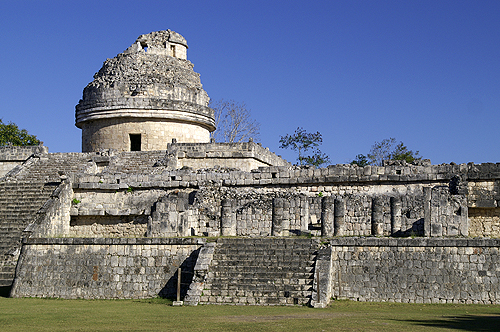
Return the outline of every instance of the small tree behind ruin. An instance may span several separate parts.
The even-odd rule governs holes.
[[[210,103],[210,107],[215,110],[215,124],[217,129],[211,133],[211,138],[214,138],[216,142],[235,143],[239,143],[247,141],[251,138],[255,140],[259,135],[260,124],[251,117],[251,113],[244,103],[239,103],[232,100],[226,101],[222,99],[221,100]]]
[[[8,124],[4,124],[0,118],[0,146],[5,146],[9,145],[18,146],[30,146],[39,145],[41,142],[37,139],[35,135],[30,135],[25,129],[21,129],[15,124],[11,122]]]
[[[319,132],[313,133],[309,133],[299,126],[292,135],[288,134],[280,137],[280,148],[285,149],[290,149],[298,153],[297,161],[300,166],[306,165],[319,166],[330,163],[330,159],[326,154],[321,152],[318,147],[322,144],[322,136]]]

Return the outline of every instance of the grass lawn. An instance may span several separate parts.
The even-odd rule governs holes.
[[[17,299],[0,297],[0,331],[140,331],[264,331],[397,331],[500,331],[500,305],[457,305],[377,303],[366,303],[346,301],[334,301],[327,309],[312,309],[307,307],[255,306],[221,306],[173,307],[170,301],[161,299],[141,300],[68,300],[27,298]]]

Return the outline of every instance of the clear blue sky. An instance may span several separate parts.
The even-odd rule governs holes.
[[[333,163],[348,163],[359,153],[367,153],[374,142],[392,136],[434,163],[500,162],[500,1],[438,1],[358,1],[354,0],[336,1],[97,1],[14,1],[0,0],[0,24],[2,35],[0,50],[0,117],[5,122],[14,122],[42,140],[51,152],[81,152],[81,131],[74,126],[74,107],[82,96],[82,91],[107,58],[112,58],[132,44],[139,35],[159,30],[171,29],[183,35],[189,43],[188,58],[193,62],[210,97],[215,100],[223,98],[245,103],[261,126],[260,142],[292,162],[295,154],[278,149],[280,135],[291,133],[300,125],[308,131],[321,131],[324,142],[322,150],[330,156]]]

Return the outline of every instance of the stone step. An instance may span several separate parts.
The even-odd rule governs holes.
[[[299,249],[316,248],[316,241],[297,239],[282,239],[271,237],[269,239],[265,239],[261,238],[257,239],[244,239],[240,240],[236,239],[231,239],[223,238],[217,241],[217,243],[223,244],[225,248],[230,248],[236,246],[231,249],[237,249],[241,247],[246,247],[250,246],[258,248],[288,249]]]
[[[271,280],[283,278],[288,279],[292,278],[297,279],[309,279],[313,277],[313,273],[309,272],[297,272],[290,270],[283,272],[273,272],[258,270],[254,272],[243,272],[222,270],[218,271],[210,272],[209,277],[218,278],[234,278],[236,283],[236,279],[244,278],[246,279],[251,278],[255,278],[267,280]]]
[[[240,291],[241,292],[246,292],[247,296],[258,296],[256,294],[260,294],[259,296],[277,296],[276,293],[279,292],[300,292],[300,294],[310,294],[313,287],[312,283],[308,285],[307,284],[299,285],[281,285],[277,284],[257,283],[245,284],[243,283],[238,285],[214,284],[209,288],[205,288],[203,292],[207,291],[211,294],[219,295],[229,291],[234,292]]]
[[[220,272],[243,273],[272,273],[276,272],[281,273],[293,273],[297,272],[304,273],[312,273],[315,268],[311,265],[299,267],[297,266],[280,266],[272,265],[266,266],[260,265],[254,266],[232,265],[233,266],[224,265],[220,265],[220,261],[218,265],[212,265],[211,272]]]
[[[7,287],[12,285],[13,281],[13,279],[0,279],[0,287]]]
[[[0,272],[0,280],[13,280],[15,275],[15,269],[11,270],[13,271],[7,272]]]
[[[283,265],[284,261],[266,260],[242,260],[226,258],[215,258],[214,256],[213,266],[217,266],[222,267],[227,266],[256,267],[261,267],[265,266],[278,268],[279,267],[288,266],[291,268],[296,268],[309,267],[314,265],[314,260],[307,260],[299,261],[301,260],[288,261]]]
[[[0,234],[9,234],[10,232],[22,230],[25,228],[21,225],[17,224],[12,224],[12,223],[6,227],[0,227]],[[3,224],[2,226],[4,226]]]
[[[13,273],[15,270],[15,265],[10,265],[6,266],[0,266],[0,273]]]
[[[305,255],[311,255],[307,250],[310,248],[288,249],[280,249],[264,248],[256,249],[251,247],[243,246],[241,248],[235,249],[230,248],[228,249],[222,249],[217,252],[217,254],[224,255],[235,256],[239,255],[246,256],[252,255],[261,256],[267,256],[274,255],[282,257],[287,257]]]
[[[310,300],[314,277],[314,267],[318,245],[318,240],[290,238],[224,238],[218,239],[201,298],[201,303],[232,304],[251,304],[288,305],[307,304]]]
[[[226,255],[217,253],[213,255],[215,260],[244,261],[267,262],[285,262],[310,261],[314,259],[314,255],[282,255],[284,256],[276,255],[254,255],[248,254],[242,255],[244,254],[238,255]]]
[[[247,305],[306,305],[309,303],[310,299],[306,297],[244,297],[233,296],[235,297],[227,296],[206,296],[204,295],[200,297],[200,303],[205,304],[212,304]]]
[[[231,296],[254,297],[274,296],[277,297],[307,297],[311,295],[312,286],[304,287],[300,289],[292,287],[270,288],[261,288],[251,287],[250,285],[246,285],[241,288],[234,288],[222,289],[218,288],[212,289],[204,289],[202,293],[203,295],[216,296]]]
[[[227,289],[231,284],[237,287],[241,287],[245,285],[256,285],[264,287],[268,287],[265,289],[279,289],[285,285],[295,286],[308,285],[312,285],[313,281],[313,277],[285,277],[279,278],[267,277],[247,277],[244,276],[240,277],[236,277],[232,278],[224,277],[214,277],[211,283],[212,287],[223,287],[223,289]]]

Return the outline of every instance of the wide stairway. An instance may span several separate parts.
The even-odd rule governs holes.
[[[307,305],[310,301],[313,284],[315,262],[318,246],[317,240],[301,238],[221,238],[217,242],[200,303],[210,304],[277,305]]]
[[[10,177],[4,178],[0,183],[0,287],[10,286],[13,280],[23,231],[35,218],[37,212],[49,198],[60,182],[58,171],[63,171],[68,173],[82,170],[86,165],[88,157],[75,154],[50,154],[43,157],[39,160],[35,158],[32,162],[27,164],[20,172]]]
[[[35,217],[36,213],[48,199],[56,186],[45,186],[39,183],[26,181],[0,182],[0,259],[0,286],[9,286],[13,281],[16,261],[16,249],[18,250],[23,231],[29,223]]]

